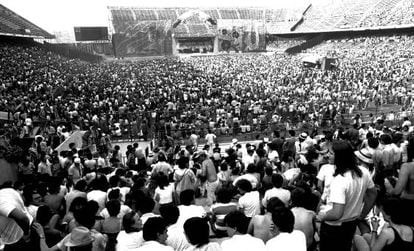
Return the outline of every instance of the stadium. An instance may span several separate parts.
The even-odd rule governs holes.
[[[74,21],[66,31],[59,28],[57,14],[50,10],[50,16],[44,24],[55,22],[60,31],[52,31],[6,4],[0,5],[0,250],[120,250],[310,250],[414,250],[414,163],[413,89],[414,85],[414,2],[410,0],[314,0],[292,5],[275,3],[264,6],[239,4],[210,7],[208,3],[174,7],[173,3],[154,7],[105,1],[104,11],[93,4],[78,7],[79,16],[68,14]],[[92,21],[85,23],[80,14],[88,12]],[[94,21],[93,12],[100,12],[100,21]]]

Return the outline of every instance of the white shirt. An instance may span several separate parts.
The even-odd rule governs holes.
[[[116,251],[131,251],[135,250],[141,246],[142,246],[145,241],[144,242],[142,231],[136,232],[126,233],[125,231],[121,231],[117,236],[117,240]]]
[[[163,190],[159,187],[158,186],[155,190],[154,198],[158,196],[157,195],[159,196],[159,200],[158,203],[161,204],[173,203],[173,199],[172,195],[174,190],[174,186],[173,183],[170,183],[166,188],[165,186]]]
[[[333,177],[335,170],[335,166],[332,164],[324,164],[326,165],[322,165],[321,170],[320,168],[319,172],[317,176],[317,179],[324,182],[324,188],[323,193],[321,197],[321,200],[324,201],[326,200],[329,204],[329,202],[330,186],[332,181],[334,177]]]
[[[344,210],[343,216],[339,220],[335,221],[326,221],[327,224],[334,225],[339,225],[343,222],[355,219],[359,216],[362,210],[363,206],[363,200],[366,190],[369,189],[374,188],[374,184],[370,176],[369,172],[366,168],[360,167],[360,169],[362,172],[362,177],[358,177],[354,175],[349,171],[343,174],[343,176],[339,174],[332,179],[330,190],[330,199],[332,203],[342,204],[345,205]]]
[[[253,191],[251,192],[246,193],[241,197],[240,197],[238,202],[239,204],[239,208],[242,208],[244,213],[247,217],[252,217],[256,215],[260,214],[260,195],[258,191]]]
[[[17,242],[24,235],[23,231],[17,223],[12,219],[8,217],[11,212],[16,209],[20,210],[26,215],[29,220],[30,225],[33,219],[26,209],[22,198],[20,194],[15,190],[11,188],[0,189],[0,243],[7,244],[12,244]]]
[[[268,201],[272,198],[276,197],[280,199],[286,206],[288,206],[290,201],[291,196],[290,191],[287,190],[282,188],[275,188],[275,187],[266,191],[262,201],[263,206],[266,208],[267,204]]]
[[[160,242],[154,241],[146,241],[142,246],[135,250],[138,251],[174,251],[173,248],[170,247],[159,243]]]
[[[222,250],[219,244],[215,242],[209,242],[209,243],[201,247],[191,246],[184,251],[220,251]]]
[[[275,237],[269,240],[266,244],[266,250],[269,251],[306,251],[307,247],[306,246],[306,238],[303,232],[296,230],[294,230],[290,233],[281,233]]]
[[[151,212],[150,213],[146,213],[142,215],[141,214],[140,220],[141,218],[142,225],[144,225],[146,221],[150,218],[155,217],[160,217],[160,216],[155,214]]]
[[[186,220],[193,217],[204,217],[206,213],[203,207],[201,206],[191,205],[187,206],[183,205],[179,205],[178,207],[179,211],[179,217],[176,224],[180,227],[182,228]]]
[[[88,201],[93,200],[97,202],[99,206],[99,212],[103,209],[105,208],[106,198],[107,200],[107,195],[105,192],[98,190],[94,190],[87,193],[87,199]]]
[[[207,134],[205,137],[205,138],[207,142],[207,144],[214,144],[214,141],[216,137],[214,134]]]
[[[242,175],[237,178],[233,181],[233,186],[237,186],[236,185],[238,181],[243,179],[248,180],[251,184],[253,189],[255,189],[257,186],[258,181],[255,175],[248,173],[243,175]]]
[[[131,208],[125,205],[121,205],[119,215],[118,213],[117,218],[122,219],[125,214],[126,216],[126,214],[131,212],[132,210]],[[101,211],[100,216],[104,218],[105,218],[105,219],[110,217],[110,216],[108,212],[107,208],[105,208]]]
[[[167,230],[168,237],[166,241],[166,244],[171,247],[176,251],[183,251],[188,248],[192,246],[189,244],[185,235],[184,232],[183,228],[175,224],[168,227]]]
[[[223,251],[235,251],[233,250],[242,251],[263,251],[265,250],[265,246],[264,242],[260,239],[252,236],[248,234],[243,234],[245,235],[234,235],[233,237],[222,242],[221,247]]]
[[[242,160],[244,164],[246,167],[250,164],[254,164],[255,157],[254,153],[253,155],[245,154],[247,155],[244,155]]]

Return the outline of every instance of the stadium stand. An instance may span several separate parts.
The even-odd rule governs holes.
[[[7,34],[21,35],[33,37],[53,38],[54,36],[22,17],[4,6],[0,4],[0,33]]]
[[[377,1],[377,3],[373,6],[372,10],[367,16],[359,25],[361,27],[371,27],[386,26],[394,24],[402,24],[402,22],[400,23],[393,22],[392,19],[400,20],[402,16],[395,16],[394,12],[396,7],[399,3],[404,1],[398,0],[380,0],[382,1]]]
[[[219,9],[219,11],[221,19],[240,19],[239,15],[237,11],[238,10],[232,9],[221,9],[223,8]]]

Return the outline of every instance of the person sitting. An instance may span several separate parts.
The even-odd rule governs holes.
[[[180,198],[181,205],[178,206],[179,212],[179,217],[177,221],[177,224],[182,227],[187,219],[194,217],[203,217],[207,214],[202,206],[194,205],[195,203],[195,199],[194,197],[195,195],[193,190],[186,190],[182,192],[181,191]]]
[[[314,236],[316,229],[316,213],[310,210],[306,209],[306,202],[310,195],[306,193],[304,189],[298,187],[293,190],[291,196],[292,201],[291,206],[291,210],[295,218],[294,229],[301,231],[305,234],[306,238],[307,248],[309,250],[315,250],[314,244],[315,244]]]
[[[159,217],[152,217],[147,220],[143,227],[143,237],[145,241],[143,245],[136,250],[139,251],[155,251],[153,250],[162,251],[173,251],[173,248],[165,245],[168,237],[167,230],[167,224],[163,218]]]
[[[167,237],[166,243],[167,245],[172,247],[176,251],[183,251],[190,247],[191,245],[189,244],[187,239],[183,231],[182,227],[178,226],[177,221],[179,217],[179,210],[177,206],[171,205],[167,205],[165,206],[160,208],[160,213],[162,217],[166,222],[168,226],[167,229],[168,239]]]
[[[120,232],[121,228],[121,219],[117,217],[120,211],[120,202],[117,200],[111,200],[106,203],[106,208],[108,212],[109,216],[109,217],[104,220],[102,224],[101,232],[107,234],[116,234]]]
[[[160,216],[153,213],[153,211],[155,206],[155,202],[152,198],[144,196],[140,201],[137,201],[138,205],[137,208],[140,215],[140,218],[143,224],[150,218]]]
[[[294,229],[294,225],[295,219],[293,214],[288,208],[284,207],[278,207],[272,214],[272,220],[274,224],[274,228],[272,230],[274,237],[266,243],[266,250],[270,251],[274,250],[289,251],[306,251],[306,238],[304,233],[300,231]]]
[[[386,251],[396,250],[403,251],[414,250],[414,228],[404,224],[405,218],[403,213],[402,215],[404,205],[400,199],[394,198],[386,198],[381,203],[380,209],[384,217],[384,220],[389,223],[379,233],[379,220],[376,216],[372,220],[372,229],[371,233],[366,234],[363,236],[369,246],[366,244],[364,249],[360,248],[357,250]]]
[[[273,225],[272,216],[272,212],[278,208],[280,207],[284,207],[285,206],[283,202],[278,198],[277,197],[273,197],[268,201],[265,214],[263,215],[257,215],[252,218],[249,224],[247,232],[248,233],[253,236],[262,240],[266,243],[267,241],[273,237],[273,236],[270,230],[271,230],[271,226]]]
[[[117,242],[116,247],[116,251],[131,251],[135,250],[141,246],[142,246],[144,242],[142,228],[142,223],[138,214],[132,211],[132,212],[125,214],[122,220],[122,224],[123,230],[119,232],[119,233],[116,239]]]
[[[220,245],[215,242],[210,242],[209,237],[209,227],[207,219],[202,218],[198,217],[194,217],[187,220],[184,224],[184,231],[188,241],[192,246],[185,251],[221,251]]]
[[[225,216],[229,213],[238,210],[238,206],[237,203],[231,201],[233,196],[232,195],[232,191],[226,188],[222,188],[218,190],[216,198],[217,198],[217,202],[212,205],[210,209],[211,210],[212,218],[212,228],[216,235],[221,236],[226,234],[225,232],[227,228],[226,227],[224,221]]]
[[[252,191],[252,186],[251,184],[248,180],[242,179],[237,182],[237,187],[239,192],[242,196],[240,197],[238,202],[239,206],[239,209],[243,210],[243,211],[246,216],[250,218],[256,215],[260,214],[260,195],[258,191]]]
[[[258,251],[265,250],[265,245],[262,239],[254,237],[247,233],[248,226],[249,222],[248,218],[240,211],[235,211],[226,215],[224,221],[226,225],[227,229],[227,234],[231,238],[222,242],[221,247],[223,251],[230,251],[234,250],[243,251],[248,251],[253,250]]]
[[[266,208],[268,200],[273,197],[277,197],[282,201],[285,203],[285,207],[289,205],[291,195],[289,190],[283,189],[282,187],[284,180],[282,175],[278,174],[273,174],[272,176],[272,180],[273,188],[269,190],[266,191],[264,196],[262,200],[262,205]]]

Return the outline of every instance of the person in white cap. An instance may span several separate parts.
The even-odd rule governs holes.
[[[74,184],[82,178],[83,172],[83,166],[82,166],[80,158],[79,159],[78,157],[74,159],[74,163],[70,166],[68,170],[68,174],[69,178],[73,181],[73,185]]]
[[[296,153],[299,154],[305,154],[307,150],[308,144],[306,141],[308,137],[308,134],[306,132],[302,132],[299,136],[298,139],[299,140],[295,142]]]

